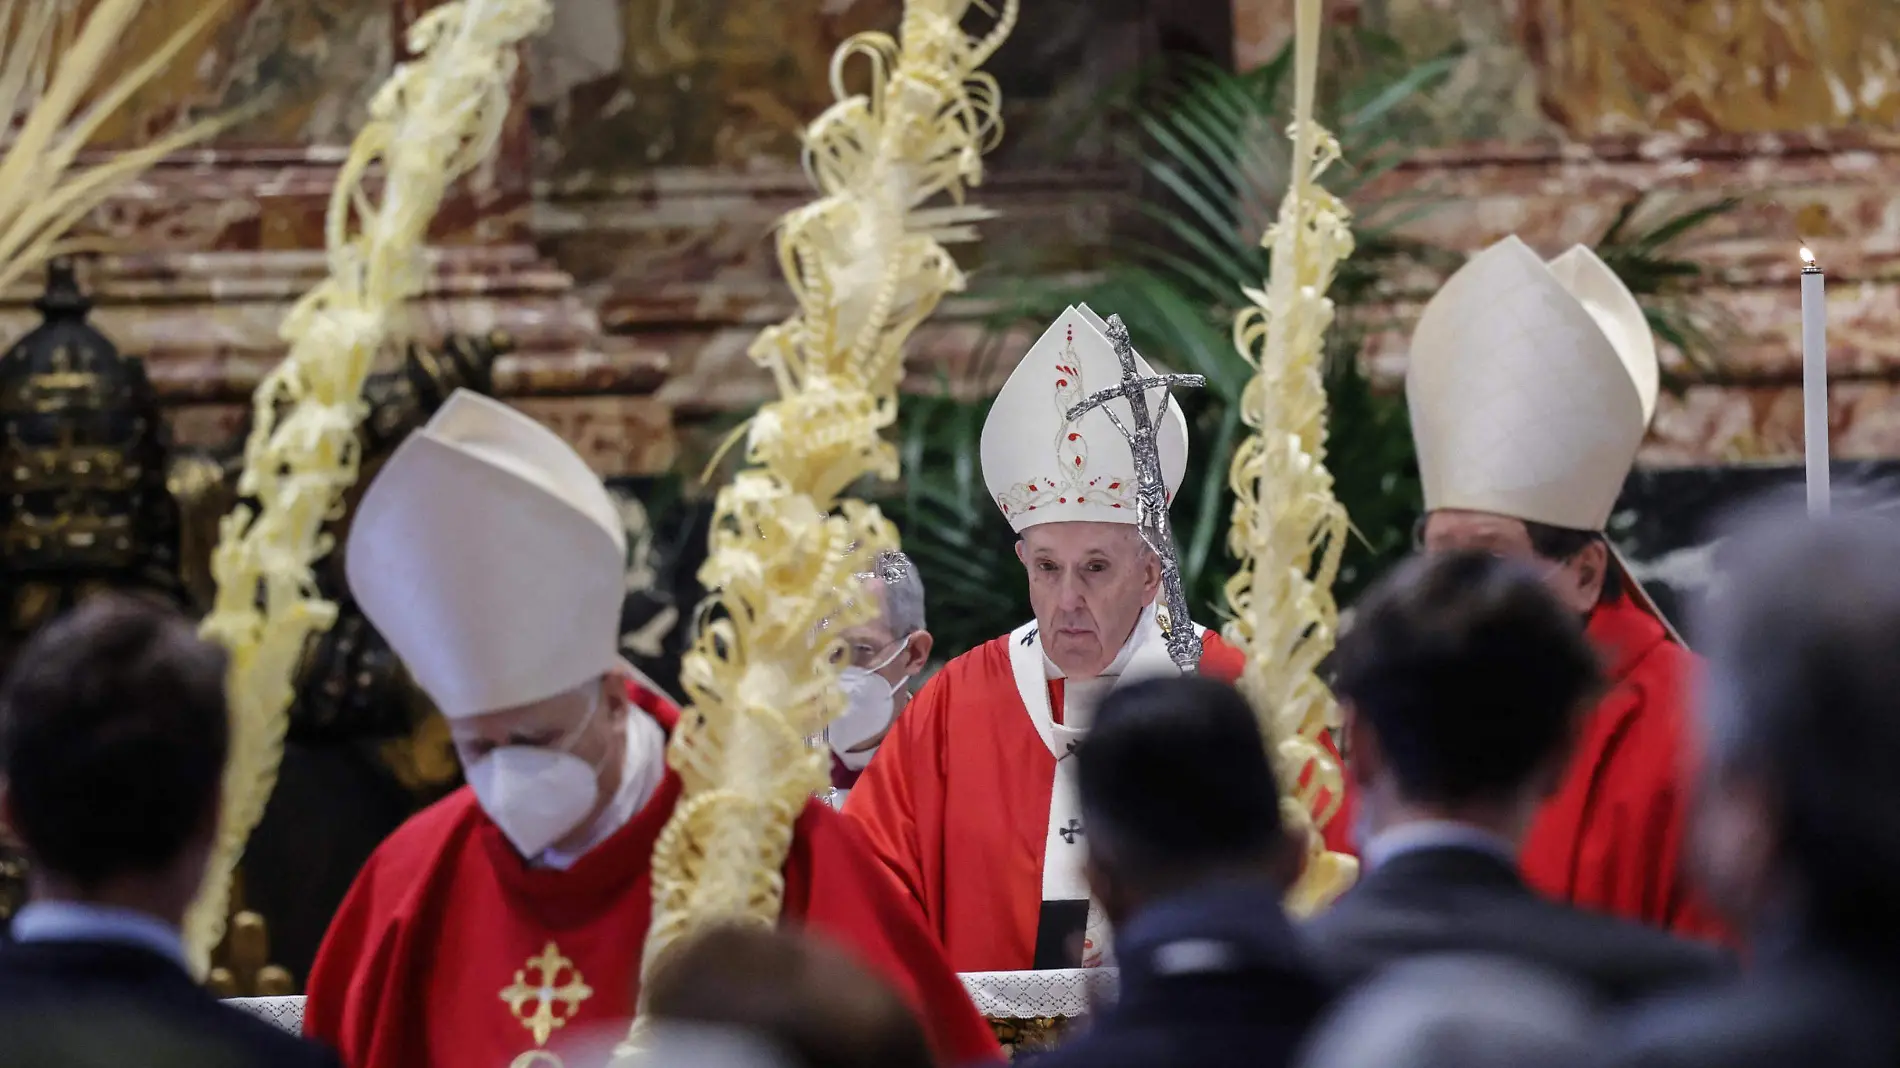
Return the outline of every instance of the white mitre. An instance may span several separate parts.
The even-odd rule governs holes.
[[[618,662],[618,631],[624,595],[625,530],[613,501],[597,476],[558,435],[503,403],[459,389],[426,426],[410,435],[373,480],[357,510],[346,549],[346,572],[353,597],[445,717],[460,718],[511,708],[560,694],[610,671]]]
[[[1657,355],[1650,330],[1635,297],[1595,254],[1579,245],[1547,264],[1514,235],[1475,256],[1430,300],[1413,335],[1406,389],[1427,511],[1452,509],[1488,512],[1575,530],[1601,531],[1606,524],[1654,413],[1659,383]]]
[[[1071,422],[1066,413],[1095,392],[1118,384],[1123,374],[1104,321],[1084,305],[1068,308],[1028,351],[996,397],[982,430],[980,456],[987,489],[1017,532],[1045,523],[1079,521],[1135,524],[1139,523],[1135,467],[1131,447],[1101,406]],[[1158,431],[1157,447],[1170,503],[1185,473],[1188,445],[1186,424],[1178,404],[1171,403]],[[1128,427],[1132,410],[1124,397],[1108,402]],[[1162,401],[1158,390],[1149,393],[1151,419]],[[1137,367],[1144,378],[1156,372],[1137,355]]]

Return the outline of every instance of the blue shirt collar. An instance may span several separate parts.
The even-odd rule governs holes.
[[[1510,841],[1501,836],[1470,824],[1443,820],[1423,820],[1398,825],[1374,835],[1361,849],[1361,858],[1368,870],[1375,869],[1399,856],[1428,849],[1455,848],[1485,853],[1496,857],[1514,869],[1517,865],[1516,850]]]
[[[29,902],[13,918],[11,928],[13,938],[19,943],[54,942],[113,943],[144,949],[173,962],[182,969],[189,970],[179,929],[151,915],[130,909],[68,901]]]

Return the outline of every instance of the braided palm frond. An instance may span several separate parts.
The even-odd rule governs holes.
[[[233,871],[275,785],[293,693],[293,675],[309,638],[330,628],[337,609],[319,590],[312,566],[334,548],[324,530],[359,474],[357,429],[369,411],[361,393],[376,355],[391,340],[397,315],[427,285],[426,233],[453,183],[491,155],[501,136],[518,67],[518,45],[551,21],[551,0],[461,0],[430,10],[409,27],[408,44],[416,59],[399,65],[371,103],[369,124],[359,133],[332,195],[325,234],[331,274],[291,309],[280,329],[289,354],[257,387],[239,492],[257,506],[241,505],[223,519],[212,565],[218,592],[201,632],[229,649],[233,738],[225,774],[224,807],[213,864],[186,923],[187,946],[200,969],[222,936]],[[380,202],[365,187],[373,166],[382,169]]]
[[[1318,183],[1328,166],[1340,158],[1339,144],[1313,120],[1321,0],[1299,0],[1296,44],[1293,172],[1278,218],[1261,242],[1271,249],[1271,273],[1266,291],[1247,289],[1250,304],[1235,317],[1234,345],[1256,370],[1242,392],[1241,419],[1253,431],[1235,450],[1229,481],[1236,495],[1229,543],[1241,563],[1225,588],[1234,616],[1222,634],[1249,654],[1240,686],[1257,710],[1285,795],[1281,804],[1289,825],[1306,838],[1309,862],[1288,903],[1298,912],[1311,912],[1347,889],[1357,872],[1353,859],[1327,852],[1318,832],[1344,795],[1342,769],[1323,744],[1324,733],[1339,722],[1336,703],[1317,670],[1334,643],[1339,618],[1332,591],[1349,524],[1324,463],[1326,431],[1325,335],[1335,312],[1326,292],[1353,245],[1348,208]],[[1333,799],[1327,810],[1314,812],[1322,790]]]
[[[120,152],[107,161],[81,168],[75,163],[112,115],[163,70],[207,27],[230,0],[204,0],[198,12],[151,51],[121,71],[120,47],[146,0],[100,0],[80,22],[64,0],[0,0],[0,115],[18,123],[0,159],[0,289],[41,268],[49,259],[84,247],[69,232],[88,214],[171,152],[211,137],[241,116],[241,112],[195,122],[146,144]]]
[[[643,960],[646,975],[684,935],[714,922],[776,923],[794,820],[823,780],[822,754],[809,743],[839,711],[835,629],[863,619],[869,607],[853,601],[854,579],[872,553],[897,546],[896,531],[874,506],[840,496],[866,474],[895,479],[899,455],[881,433],[894,422],[906,342],[947,293],[962,290],[965,278],[945,246],[974,239],[984,213],[963,201],[983,177],[983,155],[1001,136],[997,85],[981,68],[1014,26],[1019,0],[1002,3],[990,32],[975,37],[961,27],[976,0],[909,0],[897,35],[862,33],[837,49],[831,73],[837,101],[805,132],[805,166],[822,197],[782,218],[777,238],[778,257],[799,309],[758,336],[749,354],[774,375],[780,396],[760,410],[747,428],[747,465],[717,497],[709,558],[699,575],[710,592],[699,639],[683,665],[682,684],[691,703],[670,745],[669,759],[682,778],[684,795],[656,846],[653,862],[654,913]],[[847,94],[844,74],[857,63],[870,75],[867,93]]]

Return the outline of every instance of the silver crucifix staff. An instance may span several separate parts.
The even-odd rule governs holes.
[[[1177,374],[1142,377],[1128,332],[1118,314],[1106,318],[1107,334],[1123,369],[1119,385],[1098,391],[1066,413],[1071,423],[1099,406],[1129,443],[1136,471],[1139,529],[1144,540],[1160,560],[1167,621],[1165,630],[1169,655],[1184,675],[1196,673],[1203,646],[1190,620],[1168,513],[1167,491],[1159,454],[1158,431],[1167,416],[1173,386],[1196,388],[1205,386],[1205,376]],[[1128,400],[1131,424],[1125,424],[1108,402],[1119,398]],[[1146,395],[1157,388],[1163,392],[1157,410],[1151,418]]]

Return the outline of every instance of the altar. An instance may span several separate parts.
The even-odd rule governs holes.
[[[1012,1052],[1045,1048],[1099,1005],[1114,998],[1118,987],[1118,972],[1114,967],[1037,971],[977,972],[959,976],[972,1000],[995,1031],[1000,1042]],[[230,998],[227,1003],[293,1033],[302,1033],[304,998],[300,996]]]

